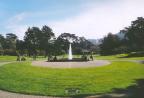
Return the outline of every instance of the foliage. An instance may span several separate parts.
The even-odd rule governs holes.
[[[0,51],[1,51],[0,53],[2,56],[4,47],[5,44],[5,40],[4,35],[3,37],[0,33]]]
[[[50,56],[52,54],[53,50],[52,43],[50,43],[52,37],[53,39],[55,35],[54,34],[51,28],[47,26],[43,26],[41,30],[37,27],[28,28],[27,32],[25,32],[25,36],[24,39],[26,47],[27,51],[28,49],[29,56],[32,55],[35,57],[39,54],[39,51],[45,51],[45,57],[46,55]]]
[[[46,54],[44,55],[48,55],[52,54],[53,51],[51,50],[53,50],[52,47],[53,49],[52,44],[54,43],[50,43],[51,39],[55,37],[55,35],[50,27],[46,26],[43,26],[41,31],[42,31],[41,37],[40,40],[41,44],[40,42],[40,48],[45,51]]]
[[[67,52],[69,47],[69,44],[72,40],[73,43],[76,43],[78,39],[77,35],[76,37],[75,34],[65,33],[63,33],[59,36],[58,36],[57,40],[59,41],[57,41],[60,45],[61,49],[62,49],[66,52]]]
[[[134,53],[130,53],[127,57],[144,57],[144,52],[132,52]]]
[[[27,54],[26,53],[26,45],[24,41],[22,40],[17,40],[16,45],[16,49],[18,53],[16,54],[21,55]]]
[[[38,55],[45,55],[45,57],[48,56],[56,56],[67,53],[68,52],[69,44],[72,40],[73,43],[72,44],[73,54],[83,54],[83,51],[91,52],[95,53],[99,53],[102,55],[112,55],[121,53],[125,53],[138,52],[144,51],[144,43],[143,45],[144,39],[144,18],[142,17],[138,17],[137,20],[133,21],[132,22],[131,26],[127,27],[120,31],[120,34],[122,34],[125,36],[121,37],[117,34],[114,34],[110,33],[102,39],[100,41],[100,45],[95,45],[93,44],[89,41],[86,38],[77,36],[74,34],[67,33],[63,33],[56,38],[55,35],[55,34],[51,28],[47,26],[46,25],[41,28],[37,27],[29,27],[25,33],[24,40],[19,40],[15,34],[11,33],[6,34],[6,38],[2,35],[0,35],[0,55],[27,55],[36,57]]]
[[[122,38],[119,37],[115,34],[108,34],[108,36],[104,37],[102,40],[102,42],[100,46],[102,56],[103,55],[111,55],[119,53],[126,53],[135,52],[144,51],[144,43],[143,45],[144,39],[144,18],[142,17],[138,17],[137,20],[133,21],[132,22],[131,26],[127,27],[119,32],[122,34],[124,34],[124,37]]]
[[[29,55],[36,55],[37,53],[37,49],[39,48],[40,42],[40,38],[39,38],[41,35],[41,30],[37,27],[31,27],[33,28],[28,28],[28,29],[25,33],[24,40],[26,44],[26,47],[28,51]]]
[[[3,48],[0,42],[0,55],[3,55],[4,51],[3,52]]]
[[[23,57],[22,56],[21,61],[26,61],[26,59],[27,58]]]
[[[4,47],[7,49],[16,50],[16,44],[17,36],[16,35],[12,33],[8,33],[7,35],[6,33],[6,45],[8,46]]]
[[[109,33],[106,37],[105,36],[101,42],[103,43],[100,44],[101,52],[100,50],[101,54],[102,55],[110,55],[119,53],[118,47],[120,46],[120,39],[118,38],[119,37],[111,33]]]
[[[82,52],[84,49],[90,51],[91,51],[91,50],[94,45],[83,37],[79,37],[74,34],[66,33],[62,33],[57,39],[59,46],[60,48],[61,46],[61,50],[62,48],[65,52],[66,53],[67,53],[69,46],[70,41],[74,42],[72,44],[73,54],[82,54]]]
[[[16,56],[17,54],[15,49],[5,49],[4,51],[4,55],[7,55]]]
[[[0,35],[0,51],[1,53],[0,54],[3,55],[16,55],[16,46],[17,36],[16,35],[12,33],[8,33],[7,35],[6,33],[6,39],[4,36]]]
[[[143,45],[144,39],[144,18],[142,17],[138,17],[137,20],[133,21],[132,22],[131,26],[128,27],[121,31],[125,34],[125,36],[126,40],[128,44],[127,44],[131,50],[132,51],[143,51],[144,49],[144,43]]]
[[[131,60],[144,60],[144,57],[140,57],[138,56],[137,58],[137,55],[133,55],[133,56],[130,54],[117,54],[117,55],[103,56],[95,55],[95,57],[94,55],[95,59],[100,60],[118,60],[122,61]],[[138,54],[141,55],[141,54],[142,53]],[[136,52],[136,54],[137,54],[137,53]]]

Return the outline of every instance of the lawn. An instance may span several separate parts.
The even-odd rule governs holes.
[[[16,56],[0,56],[0,62],[4,62],[11,61],[16,61]]]
[[[144,57],[125,57],[129,55],[127,54],[117,54],[117,55],[103,56],[97,55],[93,55],[94,59],[99,60],[144,60]],[[62,56],[57,56],[60,58],[68,58],[68,55],[60,55]],[[74,58],[81,58],[82,55],[73,55]]]
[[[5,62],[16,61],[17,60],[17,56],[0,56],[0,62]],[[45,60],[48,59],[43,56],[38,56],[36,60]],[[24,57],[28,60],[26,61],[32,61],[34,59],[31,57]]]
[[[98,60],[144,60],[144,57],[125,57],[129,54],[120,54],[116,55],[104,56],[94,55],[94,58]]]
[[[136,79],[144,79],[144,65],[142,64],[131,62],[121,61],[116,61],[111,64],[107,66],[92,68],[76,69],[78,68],[72,69],[60,69],[44,68],[31,66],[31,62],[17,62],[8,64],[0,67],[0,89],[8,91],[21,93],[30,94],[42,95],[59,96],[69,96],[69,95],[65,93],[65,89],[70,88],[78,88],[80,91],[79,95],[80,94],[97,94],[110,92],[115,88],[125,88],[136,83]]]
[[[132,57],[126,58],[124,57],[128,55],[126,54],[118,54],[118,55],[104,56],[94,55],[94,58],[97,60],[144,60],[144,57]],[[1,62],[16,61],[17,57],[15,56],[0,56],[0,62]],[[36,60],[46,60],[48,59],[43,57],[45,56],[38,56]],[[60,55],[62,56],[58,56],[58,58],[68,58],[68,55]],[[31,61],[34,59],[31,57],[26,57],[27,61]],[[82,56],[80,55],[73,55],[74,58],[79,58]]]

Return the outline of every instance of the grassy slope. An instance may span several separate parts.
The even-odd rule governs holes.
[[[16,56],[0,56],[0,62],[4,62],[11,61],[16,61]]]
[[[144,60],[144,57],[125,57],[129,54],[119,54],[115,55],[105,56],[93,55],[95,59],[100,60]],[[79,58],[82,56],[80,55],[73,55],[74,58]],[[68,55],[63,55],[58,57],[61,57],[59,58],[65,57],[63,58],[68,58]]]
[[[144,57],[135,57],[123,58],[123,57],[127,55],[125,54],[117,54],[119,55],[106,56],[102,56],[94,55],[94,58],[98,60],[102,59],[105,60],[144,60]],[[17,57],[15,56],[0,56],[0,62],[14,61],[16,61]],[[42,57],[44,56],[40,56],[36,59],[39,60],[47,60],[47,58]],[[62,57],[66,58],[69,56],[67,55],[61,55],[63,56],[58,56],[58,58],[61,57],[59,58],[64,58]],[[73,55],[73,57],[78,58],[82,57],[80,56],[82,55]],[[28,62],[29,61],[33,60],[33,58],[31,58],[27,57]]]
[[[95,59],[100,60],[100,59],[107,60],[144,60],[144,57],[130,57],[128,58],[124,57],[128,55],[126,54],[118,54],[118,55],[104,56],[95,56],[94,55]]]
[[[135,79],[144,79],[144,65],[142,64],[135,63],[131,62],[113,62],[111,65],[107,66],[94,68],[80,69],[54,69],[46,68],[34,67],[30,65],[30,62],[22,62],[20,63],[16,63],[8,64],[4,66],[0,67],[0,89],[16,92],[31,94],[49,95],[58,96],[65,96],[65,88],[79,88],[81,92],[81,94],[93,94],[110,92],[113,88],[125,88],[130,85],[133,84]]]
[[[17,60],[17,56],[0,56],[0,62],[5,62],[16,61]],[[47,58],[42,57],[44,56],[39,56],[39,58],[38,56],[36,60],[46,60]],[[34,59],[32,57],[30,58],[31,57],[26,57],[27,61],[32,61]]]

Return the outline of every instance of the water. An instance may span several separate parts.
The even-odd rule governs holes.
[[[71,44],[70,42],[69,49],[69,58],[67,59],[72,60],[73,59],[72,54],[72,49]]]

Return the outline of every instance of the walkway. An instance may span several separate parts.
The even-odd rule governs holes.
[[[111,63],[109,61],[105,60],[97,60],[93,61],[81,62],[53,62],[39,61],[33,61],[32,64],[34,66],[48,67],[55,68],[83,68],[96,67],[101,66],[108,65]]]

